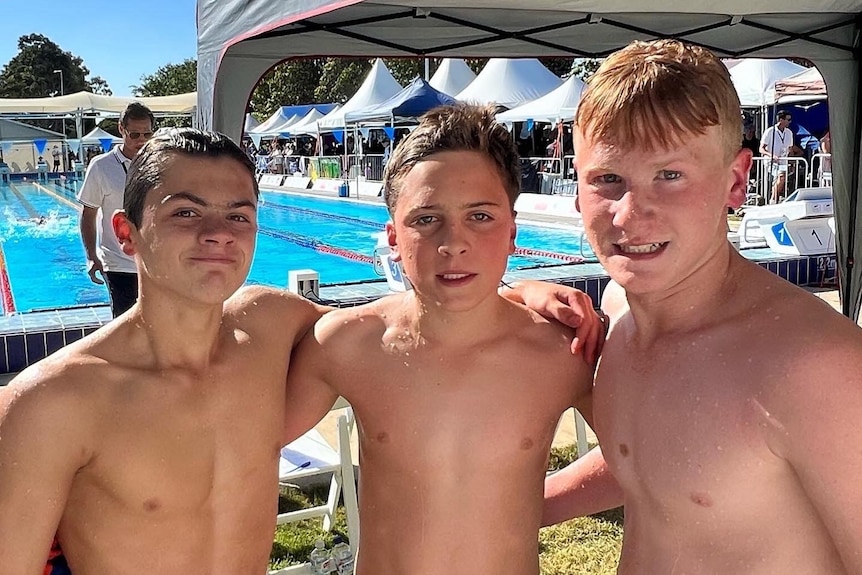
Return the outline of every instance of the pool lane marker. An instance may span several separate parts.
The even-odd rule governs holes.
[[[50,189],[38,183],[33,182],[34,185],[39,189],[54,197],[54,198],[80,212],[82,211],[82,207],[79,203],[74,202]]]
[[[0,242],[0,300],[2,304],[4,315],[8,315],[13,313],[17,310],[11,288],[11,283],[9,279],[5,256],[2,246]]]
[[[308,215],[370,227],[379,231],[383,229],[384,225],[373,221],[360,218],[329,213],[311,209],[284,205],[272,202],[264,202],[261,204],[284,211],[293,212]],[[521,256],[544,257],[550,259],[556,259],[571,263],[583,263],[587,260],[580,256],[572,255],[546,250],[542,250],[530,248],[516,247],[513,254]]]
[[[39,220],[42,216],[34,207],[23,195],[13,183],[9,182],[8,185],[10,189],[17,198],[24,208],[27,213],[29,218],[33,220]]]
[[[313,238],[299,234],[277,230],[263,226],[259,226],[258,230],[260,234],[287,241],[306,248],[312,249],[318,252],[339,256],[351,260],[369,264],[373,264],[373,258],[360,253],[330,245]]]

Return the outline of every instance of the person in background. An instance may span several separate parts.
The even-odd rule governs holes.
[[[61,152],[58,146],[55,144],[52,148],[52,154],[53,162],[52,171],[57,172],[61,171]]]
[[[90,162],[78,198],[83,207],[80,222],[80,230],[87,261],[87,272],[92,282],[99,284],[107,283],[112,313],[115,318],[130,308],[137,299],[138,283],[134,259],[123,251],[113,231],[111,222],[114,212],[122,209],[126,176],[128,167],[135,155],[153,135],[155,119],[149,108],[139,102],[132,102],[122,112],[118,126],[123,141],[120,145],[95,157]]]
[[[827,129],[824,135],[819,141],[819,153],[829,155],[821,157],[821,162],[819,170],[820,172],[820,177],[823,178],[823,174],[831,174],[832,170],[831,149],[831,138],[829,130]]]
[[[769,127],[761,137],[760,150],[762,155],[771,158],[770,164],[770,170],[773,180],[771,191],[770,203],[777,203],[780,197],[787,192],[787,178],[788,164],[787,157],[794,143],[793,133],[788,127],[792,119],[791,114],[781,109],[776,116],[777,120],[775,125]]]

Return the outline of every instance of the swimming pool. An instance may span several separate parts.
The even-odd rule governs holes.
[[[79,234],[79,211],[75,195],[80,184],[72,179],[45,183],[21,182],[0,185],[0,290],[4,313],[100,305],[109,303],[106,289],[89,281],[84,269],[84,256]],[[383,205],[265,191],[261,195],[257,249],[249,277],[249,283],[286,287],[288,270],[308,268],[318,271],[322,285],[381,280],[371,265],[377,235],[382,229],[389,216]],[[510,258],[509,270],[570,263],[581,256],[580,234],[572,228],[519,224],[517,243],[520,252]]]

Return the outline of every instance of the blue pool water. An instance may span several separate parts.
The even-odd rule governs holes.
[[[79,182],[63,181],[38,185],[26,182],[0,186],[0,238],[16,312],[104,304],[108,303],[106,288],[90,282],[85,272],[83,250],[80,240],[77,203],[74,199]],[[286,286],[288,270],[306,268],[318,270],[322,284],[378,280],[370,261],[376,242],[376,233],[382,230],[388,216],[385,207],[342,200],[302,196],[263,191],[259,214],[259,234],[256,252],[248,283]],[[510,257],[510,269],[564,264],[564,259],[547,254],[580,255],[580,235],[571,229],[519,224],[517,245],[532,254]]]

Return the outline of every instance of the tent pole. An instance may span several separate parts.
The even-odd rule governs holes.
[[[851,163],[851,179],[849,187],[849,213],[848,240],[846,248],[846,275],[842,278],[839,272],[839,293],[841,297],[842,313],[849,318],[856,321],[858,317],[857,301],[851,301],[850,294],[854,294],[853,277],[853,270],[854,266],[858,200],[860,181],[860,172],[859,157],[860,151],[860,134],[862,134],[862,111],[860,111],[859,94],[862,87],[862,59],[857,57],[856,97],[853,145],[853,153]],[[837,261],[837,268],[841,269],[840,261]],[[842,279],[845,283],[844,287],[840,284]]]

